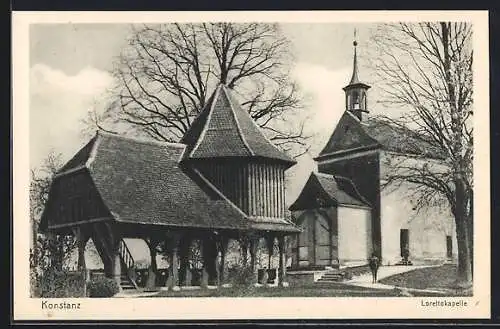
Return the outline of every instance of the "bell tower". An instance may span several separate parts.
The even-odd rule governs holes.
[[[353,42],[354,49],[353,70],[351,79],[348,85],[343,88],[346,96],[346,111],[348,111],[355,115],[361,122],[362,118],[362,113],[369,113],[367,106],[367,90],[372,87],[359,81],[358,74],[357,51],[356,30],[354,33],[355,39]]]

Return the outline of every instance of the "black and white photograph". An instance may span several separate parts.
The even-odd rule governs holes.
[[[140,13],[17,13],[13,18],[13,36],[19,35],[14,54],[14,280],[16,312],[26,319],[106,319],[273,318],[446,317],[473,318],[489,316],[490,252],[488,39],[487,12],[361,12],[326,12],[288,12]]]

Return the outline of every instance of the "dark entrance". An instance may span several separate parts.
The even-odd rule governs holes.
[[[446,254],[447,258],[452,258],[453,249],[452,244],[452,237],[448,235],[446,237]]]
[[[405,258],[406,255],[407,257],[407,253],[409,250],[409,230],[407,229],[401,229],[400,232],[400,253],[401,257]]]

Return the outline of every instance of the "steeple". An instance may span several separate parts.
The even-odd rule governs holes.
[[[350,112],[356,116],[360,120],[362,120],[362,113],[370,113],[367,109],[367,90],[372,87],[368,85],[360,82],[358,69],[357,54],[357,47],[358,43],[356,40],[356,29],[354,32],[354,39],[353,44],[354,48],[353,71],[351,79],[348,85],[343,88],[345,92],[346,96],[346,110]]]

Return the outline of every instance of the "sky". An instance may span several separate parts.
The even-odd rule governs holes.
[[[127,44],[127,38],[130,32],[130,26],[125,24],[35,24],[30,27],[30,168],[38,168],[50,151],[62,154],[64,162],[72,157],[88,140],[89,136],[83,133],[84,125],[82,121],[93,106],[102,102],[104,93],[113,83],[113,78],[110,72],[113,67],[113,61]],[[288,171],[288,186],[287,203],[293,202],[311,171],[315,170],[316,166],[312,158],[318,154],[327,141],[344,110],[344,94],[342,88],[349,82],[352,72],[354,28],[357,28],[358,58],[360,65],[360,78],[365,82],[370,83],[370,72],[363,54],[365,53],[372,25],[360,24],[336,24],[324,23],[308,24],[291,23],[281,25],[284,34],[291,42],[292,46],[290,50],[296,59],[290,75],[298,84],[302,93],[308,99],[304,113],[309,118],[308,125],[317,134],[309,153],[299,159],[299,163]]]

